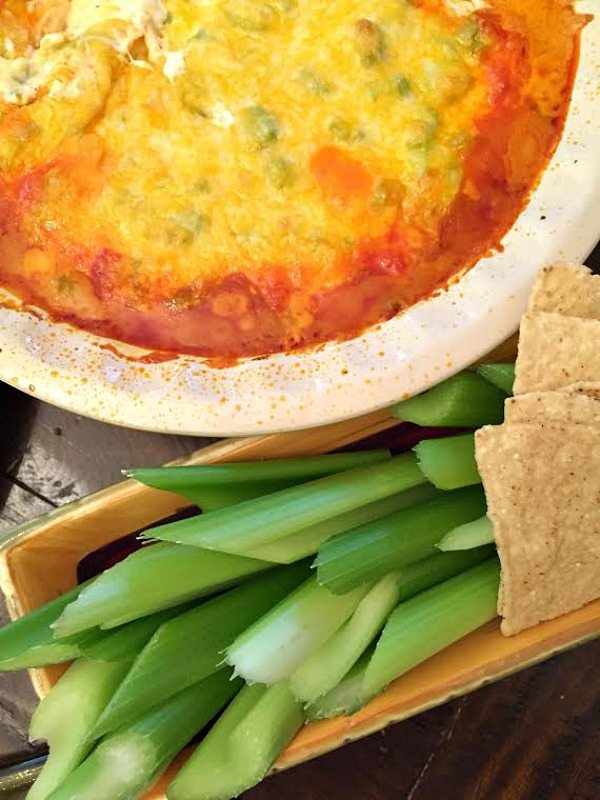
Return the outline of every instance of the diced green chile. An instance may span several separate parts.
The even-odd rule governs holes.
[[[404,75],[400,74],[396,74],[392,79],[392,83],[396,92],[402,97],[405,97],[409,95],[411,91],[411,86],[409,81]]]
[[[251,106],[245,110],[245,122],[247,135],[251,143],[259,149],[263,149],[277,141],[279,137],[280,127],[279,122],[276,116],[267,110],[260,106]]]
[[[338,140],[346,142],[351,140],[354,135],[354,131],[350,122],[341,116],[336,116],[329,122],[329,131]]]
[[[355,47],[363,65],[368,67],[373,66],[379,63],[384,59],[385,53],[385,39],[384,34],[380,26],[368,19],[359,19],[355,25]]]
[[[397,97],[403,98],[408,96],[411,92],[411,86],[407,78],[401,74],[396,74],[390,78],[375,80],[368,83],[367,88],[369,94],[374,101],[384,97],[387,99]]]
[[[293,184],[295,179],[295,172],[294,167],[291,161],[283,157],[276,157],[269,160],[265,166],[265,173],[270,183],[278,189],[283,189]]]

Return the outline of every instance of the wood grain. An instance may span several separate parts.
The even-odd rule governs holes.
[[[596,800],[600,795],[600,715],[598,687],[600,683],[600,642],[585,646],[429,712],[271,779],[245,796],[249,800],[487,800]],[[123,466],[161,463],[184,455],[209,441],[135,432],[84,419],[35,401],[0,385],[0,412],[3,423],[0,456],[0,525],[4,529],[116,481]],[[25,675],[0,675],[0,765],[31,755],[35,750],[27,745],[26,729],[33,702],[33,694]],[[600,268],[600,249],[589,263]],[[25,793],[15,793],[10,800],[20,800]]]

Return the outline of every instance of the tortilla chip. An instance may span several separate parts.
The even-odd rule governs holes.
[[[600,400],[583,393],[563,391],[557,392],[533,392],[509,398],[505,401],[505,422],[517,423],[528,422],[538,422],[542,424],[554,421],[572,424],[595,425],[600,425]]]
[[[600,320],[600,276],[596,276],[585,266],[560,263],[543,268],[539,273],[529,301],[528,311],[541,311],[558,313],[563,315],[583,318]]]
[[[476,432],[476,454],[488,501],[488,514],[494,525],[495,536],[502,567],[502,579],[499,612],[503,617],[501,628],[504,635],[511,635],[536,624],[580,607],[600,596],[600,431],[598,427],[554,422],[541,425],[537,423],[515,423],[486,427]]]
[[[579,382],[577,383],[568,385],[559,389],[560,393],[565,393],[582,394],[600,401],[600,382]]]
[[[548,312],[533,311],[525,314],[521,322],[519,348],[516,365],[515,394],[534,391],[553,390],[578,382],[600,382],[600,320],[585,319]]]

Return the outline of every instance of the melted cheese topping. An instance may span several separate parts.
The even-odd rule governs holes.
[[[89,235],[88,219],[95,219],[116,248],[138,262],[136,281],[164,282],[165,271],[179,285],[219,275],[225,264],[243,264],[246,271],[260,270],[265,263],[284,263],[292,251],[297,262],[316,271],[323,286],[336,279],[338,251],[363,238],[384,235],[398,210],[393,205],[365,214],[373,199],[361,196],[344,201],[321,190],[308,167],[313,152],[320,141],[341,147],[370,174],[372,182],[401,181],[406,216],[436,223],[442,209],[450,203],[460,184],[461,154],[473,134],[474,119],[485,107],[485,87],[475,56],[455,42],[441,20],[399,0],[362,2],[360,12],[366,19],[377,19],[385,29],[389,52],[383,65],[364,68],[356,51],[354,28],[358,20],[355,0],[274,4],[223,0],[211,3],[172,2],[169,6],[175,23],[163,27],[162,34],[178,56],[165,61],[172,87],[154,70],[129,68],[113,86],[106,112],[96,128],[115,166],[106,174],[101,191],[84,200],[84,207],[63,208],[66,176],[45,194],[45,215],[60,219],[79,240]],[[96,14],[84,11],[99,4],[74,0],[67,30],[80,35],[118,17],[141,33],[163,13],[160,3],[108,3]],[[253,141],[253,110],[280,128],[265,145]]]
[[[162,27],[168,13],[162,0],[101,0],[71,0],[67,23],[67,32],[69,36],[76,37],[84,35],[94,27],[117,21],[126,22],[131,31],[132,39],[147,35],[156,36]]]
[[[440,250],[446,217],[457,203],[478,202],[482,191],[466,171],[467,159],[481,136],[482,124],[508,90],[516,97],[526,79],[526,53],[477,13],[481,0],[193,0],[74,0],[62,4],[63,23],[42,23],[54,4],[41,0],[26,43],[5,48],[0,61],[0,167],[9,183],[30,175],[20,230],[34,250],[54,253],[45,260],[33,256],[29,263],[56,273],[63,269],[57,249],[66,248],[102,302],[117,302],[143,313],[161,304],[175,312],[200,305],[212,285],[242,274],[300,340],[313,323],[317,295],[357,281],[372,269],[405,281]],[[535,169],[533,159],[523,174]]]

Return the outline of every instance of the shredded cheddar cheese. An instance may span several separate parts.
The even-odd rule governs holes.
[[[223,354],[241,354],[257,352],[279,349],[336,335],[326,295],[362,285],[338,331],[350,332],[398,310],[438,284],[503,233],[555,142],[544,119],[525,123],[533,132],[533,154],[510,165],[512,116],[526,104],[527,83],[535,69],[526,52],[527,26],[502,15],[510,0],[482,3],[393,0],[194,0],[74,0],[62,6],[63,25],[44,23],[52,3],[39,0],[32,12],[14,0],[0,13],[0,41],[12,41],[16,31],[25,44],[0,49],[0,195],[7,205],[21,191],[11,243],[0,244],[0,277],[18,239],[26,252],[50,252],[43,293],[38,269],[27,285],[37,299],[92,328],[147,345],[212,354],[219,346],[205,341],[212,314],[222,326]],[[492,119],[505,130],[507,169],[517,175],[521,193],[501,219],[482,219],[477,242],[452,255],[444,241],[444,230],[454,224],[454,213],[467,199],[479,204],[492,183],[479,180],[490,166],[478,149]],[[568,31],[561,83],[554,88],[554,117],[563,113],[573,47],[573,31]],[[166,336],[138,334],[141,328],[153,328],[155,318],[169,318]],[[245,312],[223,315],[224,306]],[[473,226],[465,205],[463,224]],[[224,302],[233,293],[244,301]]]

